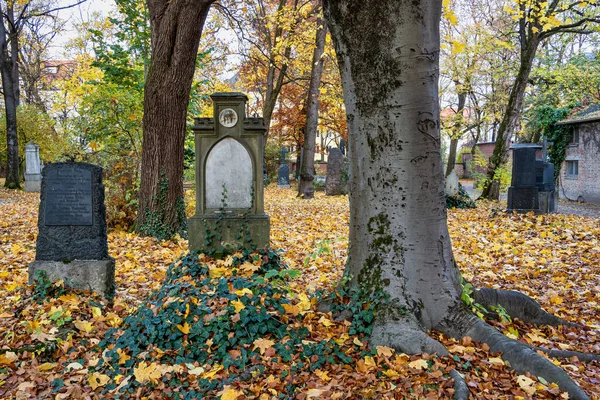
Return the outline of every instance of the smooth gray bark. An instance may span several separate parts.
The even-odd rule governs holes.
[[[473,315],[460,300],[461,287],[458,269],[454,262],[447,227],[440,145],[438,93],[438,71],[440,0],[325,0],[326,15],[337,53],[342,79],[349,131],[350,185],[350,237],[349,258],[346,270],[350,285],[360,285],[372,294],[385,290],[390,296],[391,302],[378,308],[370,345],[386,345],[408,353],[433,352],[443,355],[449,354],[442,344],[428,336],[425,331],[435,329],[456,339],[466,336],[489,344],[492,351],[497,352],[518,372],[530,372],[558,385],[576,400],[589,398],[565,372],[527,346],[509,338]],[[530,307],[525,310],[511,303],[515,296],[497,296],[499,303],[508,305],[510,310],[529,315]],[[460,377],[456,377],[457,398],[468,396]]]
[[[354,284],[364,285],[373,292],[384,290],[397,300],[394,306],[379,315],[371,342],[394,343],[425,351],[431,350],[431,342],[415,332],[435,328],[459,302],[459,273],[454,262],[447,228],[442,166],[441,162],[438,90],[439,23],[442,2],[435,0],[410,1],[406,0],[325,1],[330,30],[333,36],[342,77],[349,132],[350,188],[350,240],[349,261],[346,271]]]

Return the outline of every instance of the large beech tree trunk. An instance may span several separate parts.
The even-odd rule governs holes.
[[[349,260],[346,269],[350,285],[360,285],[367,295],[383,291],[390,295],[390,302],[379,305],[370,339],[370,345],[386,345],[408,353],[428,352],[448,356],[449,350],[424,332],[434,329],[455,338],[468,337],[487,343],[493,352],[500,352],[509,365],[520,373],[526,372],[556,383],[574,399],[589,398],[563,370],[537,353],[538,349],[511,339],[473,315],[460,299],[462,290],[459,272],[454,261],[447,227],[440,145],[438,89],[439,22],[442,0],[325,0],[326,15],[335,45],[342,77],[349,132],[350,186],[350,235]],[[519,293],[486,289],[472,293],[485,307],[502,306],[511,316],[534,323],[561,324],[565,321],[548,318],[534,301]],[[455,383],[455,398],[469,398],[469,389],[460,374],[450,371]],[[559,357],[573,356],[542,349],[549,354]],[[600,359],[600,354],[579,359]]]
[[[151,34],[152,54],[145,87],[143,128],[142,169],[137,225],[138,231],[148,234],[166,236],[179,232],[185,223],[185,210],[183,206],[183,175],[184,143],[186,128],[186,116],[199,42],[206,17],[213,0],[147,0],[151,21]]]
[[[314,164],[315,148],[317,132],[318,122],[320,86],[323,67],[323,55],[325,46],[327,30],[324,25],[323,19],[319,17],[317,20],[317,26],[315,48],[313,54],[310,83],[308,92],[306,112],[306,120],[304,132],[304,156],[302,160],[298,190],[298,195],[305,199],[310,199],[314,197],[314,191],[313,182],[315,173]]]
[[[352,277],[352,282],[366,287],[373,292],[385,290],[398,300],[376,323],[372,339],[376,344],[404,342],[405,350],[415,352],[427,349],[427,339],[417,332],[436,328],[459,303],[459,273],[454,263],[447,226],[440,144],[438,89],[439,35],[440,2],[435,0],[368,0],[331,1],[326,1],[329,26],[334,40],[341,72],[349,131],[350,187],[350,240],[349,261],[346,272]]]

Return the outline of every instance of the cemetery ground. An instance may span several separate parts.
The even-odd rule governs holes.
[[[163,398],[187,393],[189,398],[256,399],[286,398],[315,399],[452,398],[453,388],[448,372],[455,367],[464,376],[473,398],[567,398],[551,382],[510,371],[498,355],[489,353],[487,346],[466,340],[457,342],[431,331],[452,353],[453,357],[399,354],[384,346],[369,350],[364,334],[372,315],[369,308],[352,309],[353,321],[339,319],[339,313],[319,313],[314,292],[334,290],[342,275],[348,242],[348,200],[346,196],[326,197],[320,192],[312,201],[296,199],[294,189],[278,189],[272,184],[265,193],[265,208],[271,219],[271,238],[274,249],[283,249],[283,253],[246,254],[241,252],[218,262],[202,255],[177,260],[187,251],[187,241],[180,238],[162,242],[117,230],[108,233],[109,254],[116,259],[116,295],[112,303],[84,292],[64,291],[60,284],[27,286],[27,265],[34,260],[39,194],[0,190],[0,398]],[[544,309],[586,328],[535,326],[516,321],[491,321],[499,330],[529,345],[600,354],[600,219],[569,214],[537,215],[504,214],[501,203],[479,203],[477,209],[449,210],[449,224],[456,260],[465,278],[475,286],[518,290],[535,298]],[[575,358],[553,359],[593,398],[600,399],[600,361],[584,363]],[[297,274],[283,271],[277,255]],[[207,326],[208,337],[196,332],[197,326]],[[159,345],[143,346],[145,340]],[[190,199],[187,211],[195,209]],[[337,301],[343,306],[342,292]]]

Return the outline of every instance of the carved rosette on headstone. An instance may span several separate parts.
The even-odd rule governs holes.
[[[66,285],[73,288],[94,291],[109,297],[114,294],[114,278],[115,262],[108,255],[106,224],[106,214],[104,200],[104,187],[102,183],[102,168],[93,164],[68,162],[48,164],[44,169],[42,175],[41,196],[38,220],[38,234],[36,246],[36,261],[29,265],[29,282],[33,283],[39,271],[43,271],[51,281],[64,280]]]
[[[270,239],[270,219],[264,212],[263,157],[266,128],[263,118],[247,118],[245,114],[246,96],[242,93],[216,93],[211,96],[214,106],[214,118],[196,118],[193,129],[195,133],[196,173],[196,213],[189,221],[189,250],[212,249],[220,250],[224,247],[250,246],[267,247]]]

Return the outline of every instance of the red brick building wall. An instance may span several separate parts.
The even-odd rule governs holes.
[[[559,197],[562,199],[575,200],[593,203],[600,204],[600,121],[574,124],[574,136],[578,138],[578,142],[572,144],[567,148],[565,160],[562,165],[559,180]],[[569,172],[567,166],[570,163],[577,163],[577,174],[573,175],[573,167],[571,166]]]

